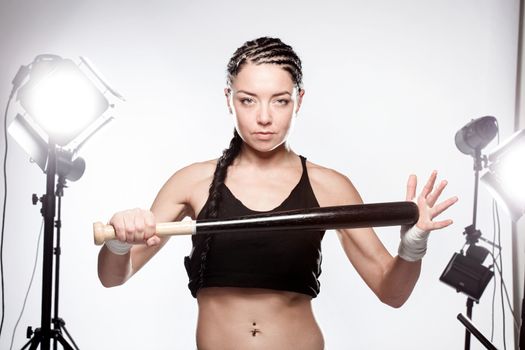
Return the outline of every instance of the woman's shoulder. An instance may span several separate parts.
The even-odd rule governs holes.
[[[307,161],[306,164],[311,185],[314,192],[321,206],[343,205],[350,204],[356,204],[362,202],[361,197],[348,176],[345,175],[340,172],[328,167],[322,166],[313,162]]]
[[[201,176],[205,176],[210,174],[208,173],[213,173],[215,169],[217,163],[217,159],[209,159],[211,160],[206,160],[192,163],[185,166],[178,170],[177,173],[182,173],[188,175]]]
[[[181,168],[171,175],[161,188],[160,193],[166,193],[171,196],[183,197],[185,198],[193,191],[200,187],[207,187],[211,182],[217,161],[217,159],[214,159],[205,161],[192,163]]]
[[[306,164],[310,181],[322,183],[326,183],[335,184],[339,183],[343,184],[347,183],[351,183],[347,176],[331,168],[320,165],[307,160]]]
[[[193,216],[197,203],[206,198],[209,186],[213,177],[217,160],[215,159],[190,164],[183,167],[178,170],[167,180],[159,191],[154,202],[154,206],[173,208],[183,206],[185,215],[189,216]],[[168,217],[171,218],[173,217],[171,209],[169,209]]]
[[[208,160],[197,162],[192,163],[181,168],[174,173],[167,182],[172,182],[183,183],[187,185],[194,184],[205,181],[210,180],[213,176],[217,163],[217,159]]]

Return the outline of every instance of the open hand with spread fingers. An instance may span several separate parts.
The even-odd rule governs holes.
[[[447,199],[437,204],[440,196],[447,185],[447,181],[442,179],[436,187],[437,171],[433,171],[418,197],[415,199],[417,183],[417,177],[414,175],[410,175],[407,185],[406,201],[415,201],[419,209],[419,219],[415,226],[424,231],[430,231],[440,229],[450,225],[454,222],[450,219],[437,221],[433,221],[433,219],[442,213],[459,200],[456,196]]]
[[[398,252],[398,255],[403,259],[411,262],[420,260],[425,255],[427,247],[427,242],[430,231],[440,229],[449,226],[454,222],[451,219],[439,220],[434,221],[435,218],[459,200],[456,196],[449,198],[437,204],[440,197],[447,184],[447,180],[442,180],[436,187],[437,171],[433,171],[421,192],[416,199],[417,178],[415,175],[410,175],[408,180],[406,198],[407,201],[415,201],[419,210],[419,218],[417,223],[410,228],[402,227],[401,232],[401,240]]]

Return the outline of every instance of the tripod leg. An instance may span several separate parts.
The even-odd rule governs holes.
[[[67,337],[71,342],[72,343],[75,350],[79,350],[79,349],[77,345],[73,339],[65,326],[65,323],[64,323],[61,328],[63,329]]]
[[[40,333],[35,332],[35,333],[33,336],[21,349],[22,350],[26,349],[30,344],[29,350],[36,350],[42,339],[42,337]]]
[[[56,336],[56,338],[61,345],[62,345],[64,350],[75,350],[65,339],[61,334],[62,333],[57,333]]]
[[[40,338],[39,340],[34,340],[37,338],[35,338],[32,343],[29,349],[30,350],[36,350],[40,342]]]

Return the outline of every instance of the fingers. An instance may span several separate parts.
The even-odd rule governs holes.
[[[116,239],[120,240],[121,242],[125,242],[126,240],[126,233],[125,226],[124,217],[121,213],[117,213],[110,219],[109,224],[114,227]]]
[[[156,220],[153,213],[151,211],[147,211],[143,214],[145,214],[144,221],[145,226],[144,229],[144,239],[148,241],[151,237],[155,235],[156,227]]]
[[[442,180],[444,181],[441,181],[436,189],[427,196],[427,204],[431,207],[433,207],[438,199],[442,193],[444,189],[448,183],[446,180]]]
[[[439,215],[451,206],[458,201],[458,197],[451,197],[434,207],[433,217],[435,217]]]
[[[154,236],[146,240],[146,245],[152,247],[150,246],[155,246],[161,243],[160,237],[156,236]]]
[[[146,243],[150,246],[160,243],[160,239],[155,235],[156,225],[155,217],[151,211],[139,209],[128,210],[116,213],[111,219],[109,223],[114,227],[116,238],[121,241],[136,244],[142,244]]]
[[[444,228],[452,224],[453,222],[453,220],[449,219],[447,220],[446,220],[434,222],[433,223],[431,230],[436,230]]]
[[[424,198],[428,198],[426,197],[432,192],[437,176],[437,171],[434,170],[430,176],[421,193],[420,196]]]
[[[439,199],[448,183],[446,180],[441,180],[436,187],[437,171],[433,171],[417,198],[417,203],[419,210],[419,219],[417,225],[422,229],[430,231],[440,229],[448,226],[452,224],[452,220],[448,219],[447,220],[433,221],[435,217],[441,214],[458,201],[458,198],[454,196],[436,205]],[[408,181],[407,190],[407,200],[412,200],[416,190],[415,186],[416,182],[411,176]]]
[[[411,201],[415,198],[417,185],[417,178],[414,174],[410,175],[407,184],[406,199],[407,201]]]

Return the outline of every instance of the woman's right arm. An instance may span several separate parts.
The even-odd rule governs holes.
[[[101,283],[106,287],[111,287],[123,284],[157,253],[164,245],[170,237],[160,237],[155,235],[155,226],[157,222],[179,221],[187,216],[194,217],[194,210],[191,204],[190,196],[193,190],[205,173],[205,169],[201,166],[194,164],[182,169],[177,172],[166,182],[157,195],[150,210],[136,209],[127,210],[114,214],[109,223],[114,226],[117,239],[121,242],[131,243],[132,247],[128,252],[122,255],[115,254],[104,244],[100,250],[98,258],[98,273]]]

